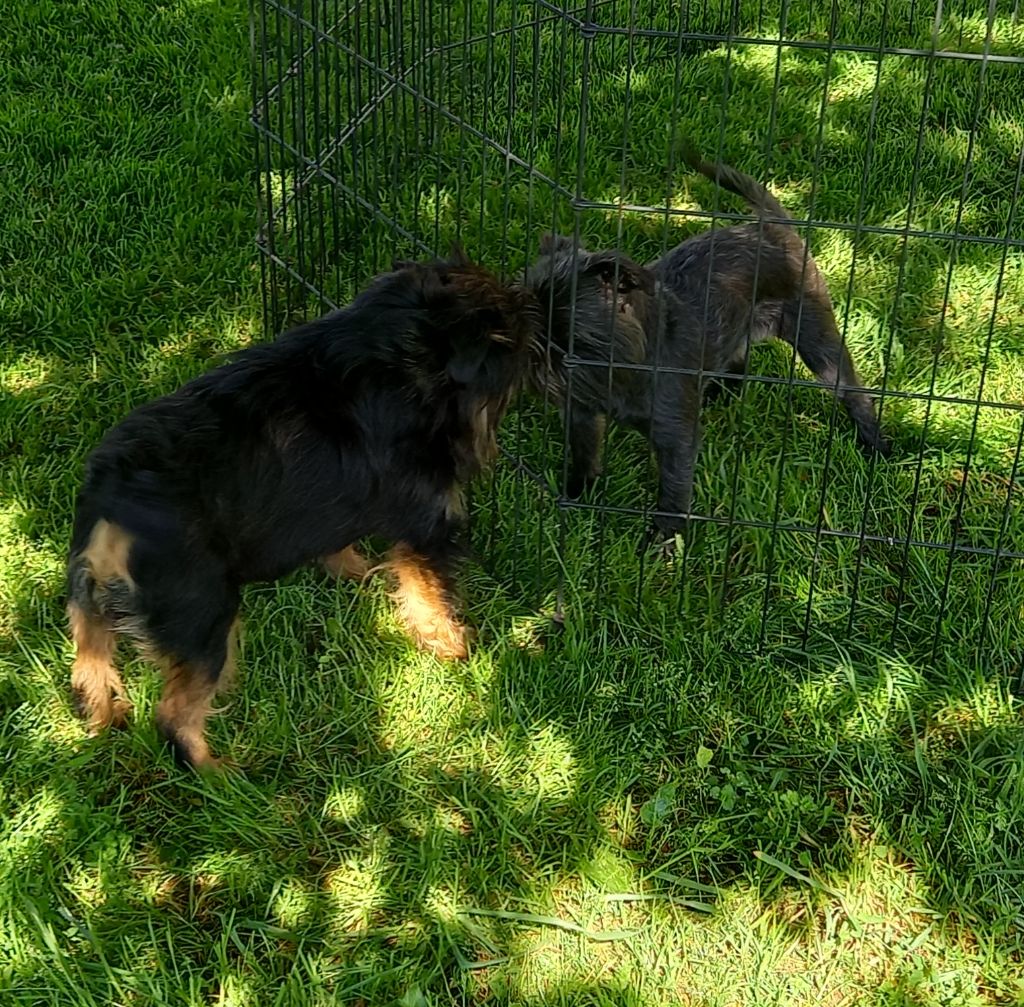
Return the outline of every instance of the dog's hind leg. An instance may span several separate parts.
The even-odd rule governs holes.
[[[90,733],[97,733],[109,727],[122,727],[132,705],[124,698],[124,686],[114,664],[117,631],[123,618],[130,611],[135,587],[129,569],[129,561],[134,544],[131,535],[115,523],[100,519],[89,528],[87,538],[73,553],[68,568],[68,611],[70,631],[76,652],[70,679],[78,713],[88,721]],[[111,603],[121,611],[110,612]]]
[[[208,652],[202,657],[185,660],[164,656],[158,658],[164,677],[164,687],[156,714],[158,732],[171,748],[178,764],[199,769],[217,768],[221,761],[212,756],[205,735],[205,724],[218,689],[229,682],[234,675],[239,624],[236,616],[219,620],[219,626],[211,636]]]
[[[77,713],[88,721],[90,733],[94,734],[111,727],[122,727],[132,706],[124,697],[124,685],[114,664],[115,634],[101,615],[88,610],[88,606],[73,601],[68,604],[70,631],[77,652],[70,677]]]
[[[391,550],[387,564],[398,582],[395,597],[404,623],[414,639],[420,647],[446,659],[462,659],[468,656],[469,629],[458,619],[452,604],[453,590],[446,560],[439,558],[430,558],[403,543]]]
[[[809,295],[801,305],[798,301],[788,302],[783,309],[779,335],[796,348],[803,361],[823,385],[831,390],[843,404],[857,430],[859,440],[865,449],[886,457],[890,452],[890,446],[883,434],[870,396],[860,390],[861,382],[849,352],[839,336],[831,308]]]

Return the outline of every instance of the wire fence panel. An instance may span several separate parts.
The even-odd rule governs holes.
[[[905,0],[657,3],[651,0],[566,3],[481,0],[340,3],[336,0],[253,0],[253,116],[261,214],[258,236],[268,332],[342,303],[394,259],[442,254],[457,239],[472,257],[518,282],[551,231],[591,250],[616,249],[645,264],[706,231],[758,220],[743,201],[687,167],[680,154],[682,137],[769,187],[806,243],[801,278],[816,266],[831,295],[837,325],[894,448],[887,459],[861,452],[842,406],[804,366],[794,346],[774,339],[751,351],[740,374],[709,374],[737,387],[704,405],[690,527],[674,557],[643,547],[645,529],[656,516],[657,467],[645,438],[613,422],[603,426],[604,474],[582,497],[569,499],[571,403],[564,416],[542,396],[524,397],[505,423],[503,463],[473,495],[474,541],[494,579],[561,618],[587,613],[652,631],[671,618],[694,629],[725,626],[738,648],[806,648],[819,636],[937,662],[983,654],[993,670],[1017,675],[1024,641],[1024,519],[1020,504],[1024,426],[1024,215],[1020,208],[1024,154],[1024,29],[1018,0],[929,4]],[[651,362],[597,360],[571,351],[566,360],[570,388],[596,366],[610,385]],[[728,290],[736,263],[713,257],[710,273]],[[725,310],[708,289],[703,323]],[[659,362],[653,381],[671,380],[674,368]],[[765,286],[761,307],[772,319],[771,291]]]

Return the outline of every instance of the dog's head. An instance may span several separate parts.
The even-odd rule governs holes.
[[[528,370],[539,318],[534,298],[525,289],[502,282],[496,275],[474,263],[456,246],[448,258],[427,262],[395,261],[390,275],[382,279],[382,284],[402,291],[402,297],[414,304],[415,331],[408,334],[414,382],[427,401],[453,403],[455,413],[472,433],[472,456],[478,466],[495,454],[495,431],[515,392],[521,387]]]
[[[650,271],[624,254],[614,250],[591,252],[564,236],[547,234],[540,243],[540,256],[527,273],[526,286],[537,298],[542,319],[541,339],[549,366],[558,366],[571,345],[579,354],[628,362],[642,362],[658,319],[656,279]]]
[[[536,324],[536,311],[533,300],[523,289],[503,282],[488,270],[470,261],[461,248],[455,246],[448,258],[423,263],[400,260],[393,263],[393,276],[416,298],[420,323],[417,338],[423,348],[430,351],[432,378],[456,389],[466,389],[480,396],[502,396],[519,382],[525,370]]]

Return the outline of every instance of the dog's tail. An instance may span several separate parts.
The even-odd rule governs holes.
[[[678,144],[681,159],[690,168],[744,199],[759,216],[777,218],[779,220],[764,220],[764,228],[786,241],[799,240],[792,226],[778,221],[792,219],[790,214],[765,186],[750,176],[720,161],[710,162],[704,159],[694,145],[684,137]]]

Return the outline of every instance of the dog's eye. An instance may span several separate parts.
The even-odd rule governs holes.
[[[627,294],[636,286],[631,281],[627,274],[621,270],[617,271],[613,266],[608,266],[599,273],[602,282],[608,286],[615,285],[617,293],[622,294]]]

